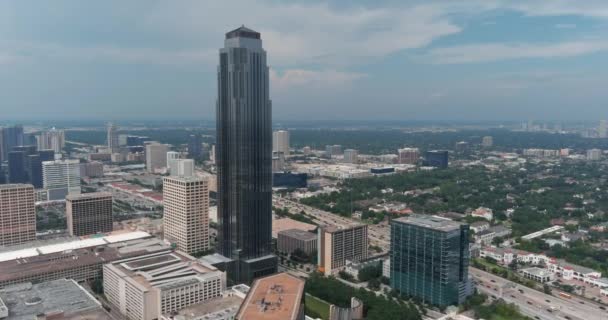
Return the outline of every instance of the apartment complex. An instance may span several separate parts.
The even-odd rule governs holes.
[[[179,252],[170,253],[152,254],[113,262],[104,266],[103,271],[104,292],[109,302],[116,306],[122,315],[131,320],[146,320],[159,319],[164,314],[169,314],[199,303],[222,296],[226,286],[226,274],[209,265],[203,264],[187,254]]]
[[[433,216],[415,214],[407,217],[398,218],[391,221],[390,278],[390,284],[392,288],[403,294],[421,298],[426,303],[441,306],[457,305],[463,302],[470,293],[471,289],[468,277],[469,251],[469,226],[444,218]]]
[[[69,234],[73,236],[81,236],[94,234],[111,232],[113,228],[112,209],[112,194],[108,192],[101,192],[97,193],[88,193],[77,195],[68,195],[66,198],[66,208],[67,226]]]
[[[0,185],[0,247],[14,245],[36,240],[36,217],[35,208],[34,189],[32,185],[24,184],[9,184],[7,185]]]
[[[368,253],[368,234],[367,225],[356,225],[341,228],[332,226],[321,227],[319,230],[318,247],[318,262],[319,270],[326,275],[331,275],[346,265],[347,260],[356,262],[367,259]]]
[[[165,240],[174,244],[179,250],[192,254],[203,251],[208,250],[209,246],[208,212],[209,208],[209,200],[208,179],[200,177],[165,177],[163,185],[164,221],[164,230]]]
[[[279,230],[277,240],[277,248],[279,252],[291,253],[298,249],[309,255],[315,253],[317,250],[317,235],[313,233],[306,231],[298,229],[290,229],[286,230],[280,231]]]
[[[130,233],[117,233],[104,237],[86,238],[74,241],[53,242],[46,241],[38,244],[8,248],[0,252],[0,288],[10,285],[26,282],[40,282],[66,278],[81,281],[93,280],[100,277],[103,264],[122,259],[158,252],[170,252],[171,248],[158,239],[150,239],[150,235],[144,232],[132,232]]]
[[[74,160],[64,160],[46,161],[42,162],[43,182],[43,186],[48,192],[48,200],[63,200],[69,194],[80,194],[81,190],[80,177],[80,165],[79,160],[72,159]]]
[[[305,281],[287,273],[281,273],[259,278],[255,280],[236,316],[236,320],[304,320],[304,291]],[[260,302],[264,303],[262,308]]]

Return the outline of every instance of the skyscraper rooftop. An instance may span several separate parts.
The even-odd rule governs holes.
[[[458,229],[463,224],[449,219],[436,216],[424,215],[416,214],[410,216],[398,218],[393,220],[394,221],[413,225],[430,229],[441,231],[448,231]]]
[[[226,34],[226,39],[229,39],[237,37],[249,38],[256,39],[260,39],[261,37],[260,33],[248,28],[243,25],[242,26],[227,33]]]

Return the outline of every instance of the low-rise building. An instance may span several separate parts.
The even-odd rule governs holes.
[[[104,311],[100,303],[74,280],[64,279],[59,279],[55,280],[33,284],[29,282],[11,286],[0,290],[0,319],[20,320],[41,319],[65,319],[70,320],[85,319],[108,320],[112,319],[109,314]]]
[[[483,218],[489,221],[491,221],[493,217],[493,213],[492,209],[483,207],[479,207],[471,212],[471,216],[476,217]]]
[[[103,272],[104,293],[110,303],[117,307],[120,313],[130,320],[147,320],[158,319],[164,314],[169,314],[202,302],[221,297],[226,287],[226,274],[212,266],[206,265],[185,253],[177,251],[168,253],[146,255],[135,258],[120,260],[104,265]]]
[[[298,229],[289,229],[287,230],[281,231],[278,233],[277,244],[277,250],[280,252],[288,253],[290,254],[297,249],[301,250],[308,255],[315,254],[317,250],[317,235],[313,233],[306,231]]]
[[[485,230],[489,229],[490,225],[489,222],[483,221],[477,221],[470,224],[470,230],[471,230],[477,234],[478,233]]]
[[[522,269],[521,272],[524,277],[538,282],[543,283],[551,281],[553,277],[553,274],[547,270],[542,268],[536,267],[532,267],[530,268]]]
[[[236,316],[236,320],[304,320],[304,289],[305,281],[287,273],[280,273],[256,279],[252,285],[247,295]]]

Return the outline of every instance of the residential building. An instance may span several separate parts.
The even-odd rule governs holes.
[[[367,225],[354,225],[345,227],[325,226],[319,228],[318,253],[318,262],[319,270],[326,275],[331,275],[337,272],[341,268],[345,266],[348,260],[356,262],[364,260],[368,258],[368,230]]]
[[[155,142],[153,142],[146,145],[146,151],[145,149],[146,157],[146,168],[148,172],[154,172],[163,168],[167,167],[167,154],[169,149],[168,145]]]
[[[398,162],[401,164],[412,164],[414,165],[418,163],[420,156],[420,152],[418,148],[403,148],[398,150]]]
[[[391,220],[391,241],[390,246],[391,272],[390,283],[392,288],[403,294],[417,297],[426,303],[441,306],[457,305],[462,303],[471,292],[468,274],[469,254],[469,226],[441,217],[416,214]]]
[[[217,130],[217,141],[215,158],[217,167],[218,237],[218,252],[234,262],[229,265],[228,277],[236,283],[250,283],[254,278],[275,273],[277,268],[277,258],[272,252],[271,241],[272,219],[272,128],[271,102],[269,96],[269,73],[260,33],[243,26],[227,33],[225,39],[224,48],[220,49],[220,61],[218,71]],[[241,88],[250,88],[246,92]],[[235,87],[234,83],[242,84]]]
[[[18,246],[6,248],[0,251],[0,288],[10,285],[26,282],[40,282],[66,278],[79,282],[100,279],[102,266],[113,261],[152,253],[172,251],[170,246],[144,232],[118,232],[106,236],[65,241],[66,239],[38,241]]]
[[[491,136],[484,136],[482,139],[482,144],[481,142],[482,147],[488,148],[493,146],[493,137]]]
[[[236,316],[235,320],[305,320],[304,307],[304,292],[305,280],[287,273],[280,273],[260,278],[255,280]],[[260,301],[263,301],[264,306],[260,308]]]
[[[449,164],[448,153],[448,151],[442,150],[431,150],[426,152],[425,157],[424,165],[426,166],[438,168],[443,169],[447,168]]]
[[[36,136],[37,150],[53,150],[55,153],[60,154],[65,146],[65,134],[63,130],[58,130],[54,128],[50,130],[41,132],[40,134]]]
[[[490,226],[489,222],[483,221],[477,221],[470,224],[470,230],[472,231],[476,234],[482,231],[489,229]]]
[[[282,153],[286,156],[288,156],[290,152],[290,136],[288,131],[284,130],[273,131],[273,147],[272,151],[274,152],[278,152]]]
[[[471,212],[471,216],[474,217],[486,219],[486,220],[491,221],[493,218],[493,210],[489,208],[481,207],[478,208]]]
[[[282,231],[278,232],[277,245],[277,251],[287,253],[289,254],[293,253],[297,248],[308,255],[317,254],[317,236],[316,234],[298,229],[289,229]]]
[[[69,194],[80,194],[81,192],[80,169],[79,160],[56,160],[54,161],[46,161],[42,162],[43,180],[43,186],[48,192],[49,200],[62,200]]]
[[[601,160],[602,156],[602,150],[598,149],[589,149],[591,150],[587,150],[587,160],[593,161],[597,161]]]
[[[226,287],[226,277],[224,273],[209,265],[203,264],[187,254],[178,251],[169,253],[145,255],[135,258],[129,258],[116,261],[103,266],[103,280],[104,294],[110,303],[116,307],[118,312],[129,320],[149,320],[158,319],[164,314],[170,314],[185,308],[202,302],[221,297]]]
[[[58,279],[56,280],[38,283],[25,283],[13,286],[4,290],[0,290],[0,319],[14,320],[37,319],[45,319],[50,320],[54,319],[75,320],[84,319],[107,320],[113,319],[102,307],[101,303],[86,290],[75,281],[70,279]],[[2,315],[2,305],[6,305],[6,315]]]
[[[348,149],[344,150],[344,162],[349,163],[355,164],[358,163],[358,151],[353,149]]]
[[[119,136],[118,131],[118,127],[112,123],[108,123],[107,128],[107,146],[110,154],[117,153],[120,151]]]
[[[34,189],[32,185],[24,184],[6,184],[0,186],[0,247],[14,245],[36,240],[36,215],[35,208]]]
[[[66,196],[66,209],[67,227],[68,231],[71,236],[82,236],[100,233],[107,233],[113,231],[112,202],[112,194],[108,192],[99,192],[95,193],[89,193]]]
[[[183,177],[165,177],[163,183],[163,194],[164,212],[163,219],[165,240],[175,245],[181,251],[191,254],[202,252],[209,249],[209,220],[208,216],[209,204],[209,197],[208,182],[206,178],[198,177]]]

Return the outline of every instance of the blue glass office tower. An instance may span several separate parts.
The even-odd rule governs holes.
[[[390,286],[403,295],[421,298],[424,302],[443,307],[462,303],[471,292],[471,286],[468,277],[469,255],[469,226],[444,218],[425,215],[413,215],[411,216],[391,220],[390,266]]]
[[[444,150],[431,150],[426,152],[425,156],[425,160],[423,164],[426,166],[434,167],[443,169],[448,168],[449,155],[448,151]]]
[[[225,46],[220,51],[219,56],[220,60],[217,77],[218,85],[217,115],[217,144],[216,148],[218,219],[218,252],[233,262],[228,265],[228,278],[235,283],[249,283],[255,278],[277,272],[277,258],[272,254],[271,245],[272,217],[272,141],[271,102],[269,98],[269,81],[268,68],[260,34],[243,26],[227,33],[225,39]]]

